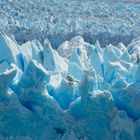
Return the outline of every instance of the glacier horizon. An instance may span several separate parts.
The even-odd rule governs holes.
[[[131,39],[137,38],[140,34],[140,30],[139,26],[140,16],[139,17],[140,9],[140,2],[135,2],[138,0],[80,0],[82,1],[76,0],[69,1],[65,0],[36,0],[38,1],[32,0],[4,0],[0,2],[0,29],[9,35],[14,35],[14,36],[18,43],[22,44],[26,41],[36,39],[43,43],[44,39],[47,37],[51,43],[53,48],[58,48],[58,45],[66,40],[70,40],[73,36],[81,35],[85,40],[85,41],[95,45],[95,40],[99,40],[101,46],[105,47],[106,45],[110,43],[117,46],[119,42],[123,42],[126,46],[133,40]]]
[[[120,42],[118,46],[108,45],[104,48],[100,48],[100,42],[96,41],[95,45],[85,42],[81,36],[77,36],[68,41],[64,41],[57,50],[53,49],[48,39],[45,40],[43,45],[37,40],[28,41],[21,45],[12,37],[7,36],[3,31],[0,34],[0,112],[0,139],[21,140],[102,140],[139,140],[140,138],[140,79],[140,39],[133,40],[127,47],[122,43]]]

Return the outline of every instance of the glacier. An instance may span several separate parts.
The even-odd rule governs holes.
[[[80,35],[85,39],[85,41],[91,44],[95,44],[96,40],[99,40],[100,44],[104,47],[110,43],[117,46],[119,42],[123,42],[126,46],[135,38],[140,36],[140,30],[139,26],[140,22],[140,15],[139,17],[140,9],[140,4],[139,0],[79,0],[70,0],[72,1],[66,0],[23,0],[0,0],[0,29],[9,35],[14,35],[15,39],[21,44],[30,40],[36,39],[43,43],[44,39],[48,38],[50,41],[53,48],[58,48],[59,45],[66,40],[69,40],[74,37]]]
[[[57,50],[53,48],[49,40],[45,39],[44,44],[40,43],[37,39],[20,44],[12,37],[1,31],[0,36],[0,139],[3,140],[109,140],[140,140],[140,58],[139,39],[135,39],[126,47],[124,43],[120,42],[117,46],[110,44],[103,48],[98,40],[93,44],[86,42],[82,36],[77,36],[60,44]]]

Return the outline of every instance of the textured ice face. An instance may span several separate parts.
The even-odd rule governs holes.
[[[84,41],[82,37],[78,36],[60,45],[57,51],[52,48],[48,40],[42,45],[36,40],[20,45],[14,40],[9,37],[5,34],[1,32],[0,37],[1,41],[0,46],[0,95],[0,139],[4,140],[9,138],[15,140],[24,139],[28,140],[32,139],[43,140],[47,139],[52,140],[101,140],[105,139],[116,140],[127,140],[125,139],[135,140],[139,140],[140,124],[140,78],[139,51],[138,46],[140,41],[132,42],[127,49],[121,42],[118,46],[109,45],[105,48],[100,48],[100,44],[97,40],[94,46]],[[3,52],[8,53],[5,56]]]

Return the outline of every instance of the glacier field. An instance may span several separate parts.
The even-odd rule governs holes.
[[[59,45],[66,40],[69,40],[74,37],[79,35],[83,37],[85,41],[95,45],[96,40],[99,40],[100,44],[104,47],[110,43],[117,46],[119,42],[123,42],[127,46],[133,39],[140,36],[140,27],[139,29],[140,21],[140,0],[0,0],[0,30],[4,31],[7,35],[14,35],[19,44],[22,44],[30,40],[36,39],[43,43],[44,39],[48,38],[53,48],[58,48]]]
[[[139,0],[80,0],[12,0],[0,0],[0,140],[140,140],[140,4]]]
[[[95,45],[85,42],[81,36],[77,36],[68,41],[62,43],[57,50],[53,49],[48,39],[46,39],[43,45],[37,40],[29,41],[21,45],[19,45],[15,39],[6,35],[3,31],[0,34],[0,140],[139,140],[140,138],[140,46],[140,40],[136,39],[130,43],[127,47],[122,43],[117,46],[109,45],[101,49],[99,41],[96,41]]]

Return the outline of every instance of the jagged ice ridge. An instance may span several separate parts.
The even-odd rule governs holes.
[[[140,138],[140,55],[140,50],[139,48],[140,40],[135,40],[126,47],[122,42],[117,46],[109,45],[101,49],[99,41],[96,41],[95,45],[85,42],[81,36],[77,36],[68,41],[63,42],[59,47],[57,51],[52,48],[50,42],[46,39],[43,46],[38,40],[29,41],[21,45],[1,31],[0,38],[0,139],[4,140],[8,139],[13,140],[90,140],[139,140]]]

